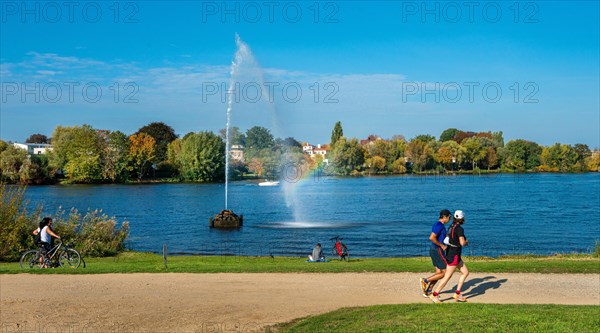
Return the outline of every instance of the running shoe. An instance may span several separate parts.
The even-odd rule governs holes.
[[[459,294],[454,294],[453,298],[458,302],[467,302],[467,298]]]
[[[423,293],[426,294],[428,286],[428,283],[426,283],[424,278],[420,278],[420,283],[422,290]]]
[[[433,301],[431,302],[438,303],[442,303],[442,302],[439,298],[439,296],[435,296],[432,292],[428,297]]]

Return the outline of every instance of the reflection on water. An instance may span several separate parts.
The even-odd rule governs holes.
[[[299,222],[290,221],[286,222],[276,222],[256,227],[258,228],[285,229],[346,229],[359,227],[365,225],[365,223],[355,222]]]

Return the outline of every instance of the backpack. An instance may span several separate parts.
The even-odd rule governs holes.
[[[36,245],[40,245],[41,243],[41,230],[37,235],[33,235],[34,240],[34,244]]]
[[[444,240],[444,244],[448,245],[451,247],[460,247],[460,243],[456,244],[453,243],[453,241],[458,241],[458,239],[455,239],[454,235],[454,231],[457,225],[458,224],[453,224],[449,230],[449,232],[450,236],[446,236],[446,237]]]

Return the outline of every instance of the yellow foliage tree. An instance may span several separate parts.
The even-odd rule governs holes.
[[[129,151],[132,163],[130,170],[136,172],[138,179],[142,178],[149,163],[153,161],[155,157],[155,150],[156,142],[154,138],[147,134],[142,132],[137,134],[132,135],[129,137],[130,143],[130,149]]]

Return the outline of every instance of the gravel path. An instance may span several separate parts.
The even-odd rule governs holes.
[[[162,274],[43,275],[18,274],[14,275],[0,275],[0,319],[3,332],[255,332],[267,325],[331,311],[342,307],[386,304],[431,302],[421,296],[418,280],[421,274],[411,273],[230,273],[206,274],[168,273]],[[600,274],[529,274],[471,273],[462,292],[473,303],[536,303],[600,305]],[[459,278],[456,273],[441,298],[451,303],[451,289]]]

